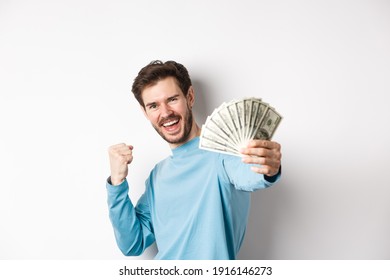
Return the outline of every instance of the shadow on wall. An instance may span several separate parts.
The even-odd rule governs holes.
[[[277,225],[282,216],[286,206],[290,203],[288,195],[285,191],[284,180],[283,180],[272,187],[254,192],[251,196],[251,207],[245,239],[237,259],[244,260],[254,260],[281,259],[274,254],[275,247],[274,236],[277,230]]]
[[[193,109],[194,117],[197,123],[200,127],[204,124],[208,115],[211,114],[211,110],[210,106],[211,102],[206,102],[206,98],[208,90],[206,85],[200,81],[195,79],[196,80],[193,79],[192,81],[195,92],[195,103]]]

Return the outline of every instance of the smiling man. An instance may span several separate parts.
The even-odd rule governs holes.
[[[281,171],[281,145],[273,141],[253,140],[242,150],[243,158],[199,149],[199,141],[200,129],[194,120],[192,113],[192,107],[195,101],[195,92],[185,66],[173,61],[154,61],[141,69],[134,81],[132,91],[146,117],[158,133],[170,146],[172,155],[158,163],[151,172],[145,184],[145,192],[134,207],[128,195],[129,188],[126,178],[128,174],[128,165],[133,161],[132,146],[123,143],[111,146],[109,152],[111,174],[106,183],[108,198],[109,213],[118,246],[125,256],[141,255],[147,247],[156,242],[158,252],[155,259],[235,259],[243,242],[249,213],[251,192],[270,186],[279,179]]]
[[[163,139],[170,143],[172,148],[185,142],[190,138],[193,138],[199,134],[199,128],[193,120],[191,108],[192,108],[194,101],[194,92],[191,85],[187,91],[187,96],[185,96],[178,85],[174,77],[168,77],[158,82],[153,86],[149,86],[144,89],[142,93],[142,99],[144,103],[144,110],[145,116],[149,119],[153,126]]]

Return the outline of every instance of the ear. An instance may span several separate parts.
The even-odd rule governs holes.
[[[194,86],[190,86],[189,91],[188,89],[187,100],[188,104],[190,108],[192,108],[195,102],[195,91],[193,87]]]

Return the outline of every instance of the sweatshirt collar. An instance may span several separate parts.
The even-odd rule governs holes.
[[[180,146],[173,149],[172,150],[172,156],[174,157],[178,156],[183,155],[191,151],[193,151],[197,149],[199,145],[199,136],[196,137],[192,139]]]

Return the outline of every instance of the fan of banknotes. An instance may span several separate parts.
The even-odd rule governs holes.
[[[211,115],[207,117],[206,121],[202,127],[199,146],[201,149],[241,156],[240,149],[246,146],[251,139],[262,139],[271,140],[283,117],[272,107],[258,98],[245,98],[240,100],[233,100],[229,102],[221,104],[218,108],[215,109]]]

